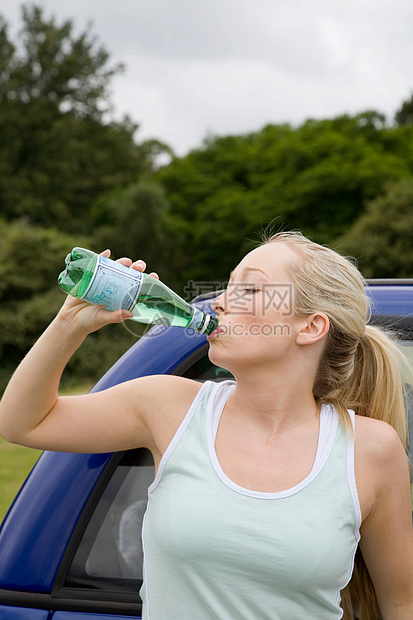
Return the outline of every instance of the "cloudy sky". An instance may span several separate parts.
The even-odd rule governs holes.
[[[309,118],[325,118],[344,113],[352,114],[368,109],[376,109],[391,118],[402,102],[413,93],[413,0],[65,0],[37,0],[49,16],[54,15],[60,20],[73,19],[79,33],[91,20],[94,33],[110,54],[112,63],[123,62],[127,71],[112,82],[114,106],[119,114],[127,113],[140,125],[137,140],[153,137],[168,143],[179,156],[200,145],[208,134],[238,134],[258,130],[266,124],[286,122],[298,124]],[[0,11],[14,32],[19,27],[21,3],[16,0],[0,0]]]

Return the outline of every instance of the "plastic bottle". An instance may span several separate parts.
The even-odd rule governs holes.
[[[182,327],[192,329],[199,333],[211,334],[218,325],[218,320],[207,313],[191,306],[162,282],[153,277],[99,255],[90,250],[76,247],[67,256],[65,260],[66,268],[58,277],[58,284],[63,291],[71,295],[113,311],[121,308],[131,311],[134,316],[130,318],[146,324],[155,323]]]

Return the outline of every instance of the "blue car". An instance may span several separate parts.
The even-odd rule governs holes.
[[[0,531],[0,620],[121,620],[125,618],[140,619],[141,603],[139,592],[142,582],[142,553],[140,531],[147,500],[147,490],[154,477],[153,461],[150,453],[143,448],[114,454],[78,454],[43,452],[7,514]],[[230,377],[228,372],[211,364],[207,356],[208,344],[204,336],[178,328],[154,327],[129,350],[103,377],[92,390],[98,391],[139,376],[162,373],[180,375],[200,381],[209,380],[221,381]],[[372,322],[395,328],[401,336],[403,349],[411,357],[413,353],[413,280],[369,281],[368,291],[373,303]],[[210,311],[211,295],[193,301],[200,309]]]

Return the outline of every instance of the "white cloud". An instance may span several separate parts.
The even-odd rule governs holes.
[[[155,137],[168,143],[180,154],[199,145],[207,133],[243,133],[261,128],[266,123],[290,122],[298,123],[310,117],[320,118],[374,108],[391,116],[413,89],[413,4],[407,0],[297,0],[119,0],[115,3],[104,0],[72,0],[62,5],[61,0],[44,0],[39,3],[61,20],[74,19],[78,30],[83,30],[90,19],[93,23],[93,31],[110,53],[113,63],[121,61],[127,65],[126,73],[113,81],[113,99],[118,113],[128,113],[141,127],[138,138]],[[7,20],[16,23],[19,12],[14,0],[3,0],[1,10]]]

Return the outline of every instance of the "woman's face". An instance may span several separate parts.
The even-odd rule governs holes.
[[[296,255],[286,243],[274,243],[258,247],[247,255],[243,259],[232,273],[227,289],[212,304],[219,320],[219,327],[208,339],[210,343],[210,357],[213,362],[230,370],[241,364],[273,364],[292,351],[297,326],[292,307],[292,284],[285,267],[293,260],[297,260]]]

